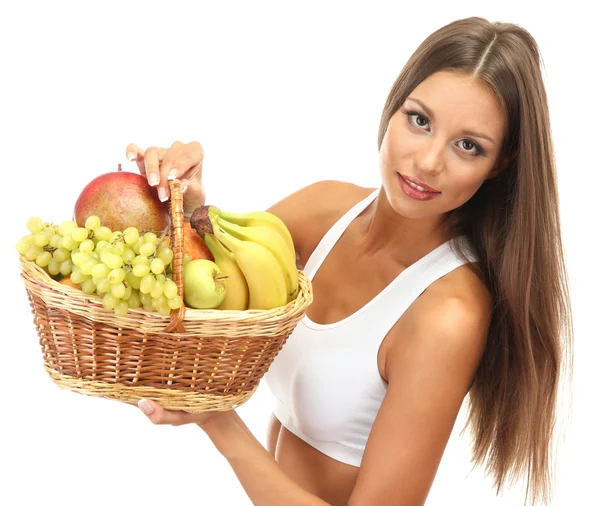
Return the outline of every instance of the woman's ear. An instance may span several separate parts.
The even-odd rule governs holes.
[[[491,179],[495,178],[498,174],[506,168],[518,154],[518,149],[516,148],[509,154],[504,156],[495,168],[491,171],[486,179]]]

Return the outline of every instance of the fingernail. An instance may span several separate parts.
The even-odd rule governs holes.
[[[138,407],[142,410],[144,414],[149,415],[153,412],[153,409],[149,402],[145,399],[141,399],[138,403]]]
[[[166,188],[160,187],[158,189],[158,195],[159,199],[163,202],[167,200],[167,193],[165,189]]]
[[[129,152],[127,155],[128,160],[130,161],[134,161],[136,159],[136,155],[132,152]]]
[[[149,177],[149,183],[151,186],[155,186],[159,183],[159,179],[157,175],[154,173],[152,173]]]
[[[168,180],[172,180],[176,179],[177,175],[177,170],[172,168],[168,175]]]
[[[186,184],[184,184],[182,189],[182,193],[185,193],[188,187],[188,185]]]

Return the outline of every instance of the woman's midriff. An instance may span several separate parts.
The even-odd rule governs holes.
[[[337,461],[320,452],[289,431],[285,427],[281,427],[276,449],[275,458],[284,472],[303,488],[331,504],[335,506],[340,505],[346,505],[349,497],[354,487],[359,468]]]

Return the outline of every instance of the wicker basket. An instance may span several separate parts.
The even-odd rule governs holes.
[[[287,338],[312,303],[312,291],[309,279],[299,270],[299,293],[297,299],[282,307],[269,310],[200,310],[183,307],[166,317],[139,309],[130,309],[123,318],[102,307],[101,298],[56,282],[40,267],[21,256],[21,275],[24,280],[42,350],[45,369],[57,386],[80,393],[134,404],[143,397],[158,401],[163,408],[190,412],[221,411],[236,408],[249,399]],[[173,278],[178,286],[179,294],[183,295],[183,212],[180,180],[170,181],[171,236],[173,252]]]

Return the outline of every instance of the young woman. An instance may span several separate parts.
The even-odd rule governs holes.
[[[289,226],[301,265],[313,283],[314,301],[265,376],[277,402],[265,450],[234,411],[197,415],[163,410],[156,402],[141,400],[140,407],[154,424],[198,424],[227,459],[254,504],[325,505],[424,505],[463,399],[468,395],[470,424],[474,439],[474,462],[492,473],[498,491],[512,477],[524,477],[531,502],[548,502],[551,489],[551,448],[559,384],[571,359],[572,322],[561,237],[555,164],[547,103],[536,42],[526,30],[513,24],[470,18],[451,23],[429,36],[411,57],[391,89],[382,114],[379,137],[381,188],[363,188],[347,182],[322,181],[297,191],[269,209]],[[200,143],[175,143],[169,148],[141,149],[131,143],[126,149],[164,201],[168,196],[168,178],[182,179],[188,212],[206,201],[201,182],[203,151]]]

